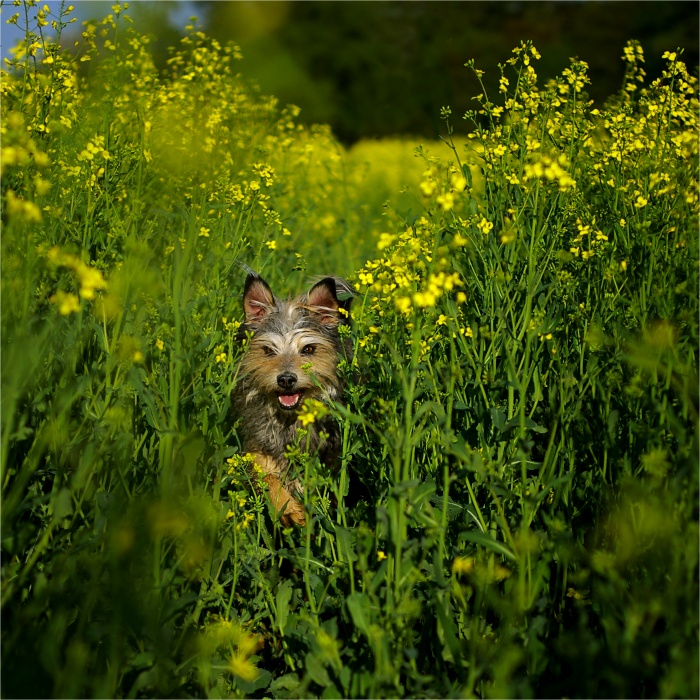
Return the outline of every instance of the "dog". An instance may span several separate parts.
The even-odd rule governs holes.
[[[243,295],[244,321],[239,335],[249,339],[249,345],[240,363],[238,380],[233,393],[233,404],[242,438],[244,451],[251,454],[269,488],[270,499],[284,526],[306,524],[306,513],[298,498],[303,492],[303,485],[289,474],[291,464],[285,455],[288,446],[295,441],[300,424],[298,417],[306,398],[324,402],[342,402],[343,386],[336,370],[341,359],[351,359],[352,347],[347,333],[340,334],[341,327],[350,323],[349,312],[354,290],[344,279],[329,276],[314,284],[307,294],[285,300],[276,297],[262,277],[252,271],[246,278]],[[340,438],[336,421],[329,415],[325,415],[306,425],[308,434],[303,444],[309,453],[317,454],[322,464],[332,469],[339,454]],[[348,297],[340,301],[338,294]]]

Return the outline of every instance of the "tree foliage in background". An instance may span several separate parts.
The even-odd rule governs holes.
[[[245,3],[199,2],[207,31],[221,40],[234,39],[241,44],[250,64],[249,74],[259,79],[265,90],[302,107],[303,121],[329,123],[340,140],[351,143],[360,138],[405,134],[435,138],[440,130],[438,115],[440,106],[449,103],[458,115],[473,107],[471,99],[480,89],[464,65],[466,55],[487,66],[503,63],[523,36],[532,39],[544,55],[539,70],[544,79],[556,77],[567,65],[572,55],[590,64],[591,98],[601,101],[617,90],[623,76],[619,57],[628,38],[640,39],[648,49],[646,71],[655,78],[663,68],[659,57],[667,47],[685,46],[687,64],[692,67],[698,63],[698,4],[683,2],[461,2]],[[496,79],[489,74],[484,85],[490,93],[496,93]]]

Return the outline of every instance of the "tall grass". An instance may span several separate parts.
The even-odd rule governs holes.
[[[419,174],[392,175],[408,190],[384,193],[373,173],[410,146],[393,144],[348,156],[325,127],[308,130],[295,123],[295,111],[261,95],[240,76],[238,48],[220,46],[191,25],[162,75],[119,4],[101,24],[86,23],[77,55],[63,50],[59,39],[71,17],[66,6],[57,18],[26,2],[16,21],[27,24],[26,39],[2,79],[2,549],[3,694],[8,697],[449,696],[698,696],[698,303],[698,87],[675,51],[658,81],[645,80],[641,47],[631,42],[623,53],[628,72],[619,95],[597,107],[586,100],[586,65],[575,60],[556,82],[538,85],[535,47],[523,43],[503,67],[500,96],[479,95],[465,146],[446,107],[444,157],[418,147]],[[238,375],[241,261],[261,272],[278,293],[296,293],[313,274],[349,274],[359,290],[353,309],[355,358],[338,369],[351,379],[345,406],[328,406],[340,423],[344,446],[337,473],[328,474],[303,451],[303,429],[289,456],[305,481],[306,528],[282,529],[246,461],[229,400]]]

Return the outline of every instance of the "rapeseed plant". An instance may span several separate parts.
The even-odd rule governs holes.
[[[346,153],[327,128],[298,125],[298,109],[261,95],[240,76],[241,50],[206,37],[193,20],[162,73],[155,68],[148,39],[129,27],[127,3],[116,3],[105,20],[85,23],[74,54],[60,46],[73,8],[52,14],[28,1],[10,19],[27,29],[2,75],[2,313],[3,680],[7,694],[47,696],[186,695],[200,696],[697,695],[697,517],[697,314],[698,116],[697,79],[688,73],[679,50],[665,52],[666,70],[649,83],[641,44],[624,48],[626,72],[620,93],[602,106],[588,101],[586,64],[575,60],[556,80],[540,84],[535,46],[525,41],[501,67],[498,95],[479,94],[463,139],[444,108],[446,156],[416,142],[362,142]],[[242,450],[229,407],[241,357],[238,261],[244,261],[291,294],[300,289],[306,272],[353,274],[359,294],[351,312],[355,354],[338,368],[348,386],[346,406],[305,405],[290,460],[305,477],[306,527],[296,530],[274,528],[260,472]],[[338,474],[329,474],[302,450],[309,427],[327,411],[338,421],[342,445]]]

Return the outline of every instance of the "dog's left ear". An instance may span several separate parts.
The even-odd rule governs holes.
[[[311,308],[310,310],[318,316],[320,322],[325,325],[337,325],[339,322],[339,309],[341,306],[336,294],[336,284],[334,279],[329,277],[322,280],[313,286],[307,296],[306,305]]]

